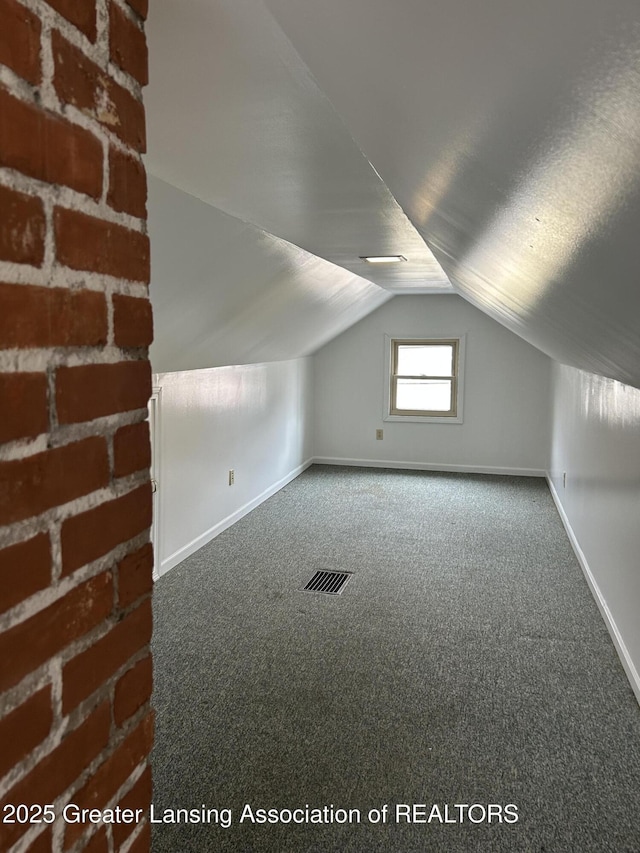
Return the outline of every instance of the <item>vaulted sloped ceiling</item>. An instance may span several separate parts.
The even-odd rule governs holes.
[[[388,293],[374,284],[209,205],[149,175],[149,225],[152,241],[152,296],[154,311],[155,340],[150,353],[154,372],[161,373],[236,364],[259,363],[307,356],[391,297]]]
[[[395,293],[454,289],[499,321],[556,359],[640,387],[640,3],[633,0],[542,0],[536,3],[488,0],[224,0],[154,0],[149,25],[152,82],[148,97],[150,171],[201,200]],[[358,257],[371,254],[405,254],[408,263],[373,273]],[[323,338],[331,334],[332,319],[325,312]],[[155,311],[161,334],[165,319]]]

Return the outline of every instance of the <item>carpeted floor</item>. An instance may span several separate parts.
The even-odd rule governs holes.
[[[283,853],[419,853],[564,851],[579,853],[638,853],[640,849],[640,711],[542,479],[315,466],[160,580],[154,592],[156,745],[153,756],[155,818],[160,819],[168,808],[211,809],[208,823],[154,823],[153,853],[228,851]],[[300,592],[316,569],[342,569],[355,573],[341,597]],[[288,811],[307,806],[325,811],[308,813],[322,823],[286,823]],[[278,823],[252,823],[259,816],[258,809],[277,809]]]

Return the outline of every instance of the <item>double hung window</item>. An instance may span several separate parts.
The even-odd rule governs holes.
[[[398,418],[461,419],[460,390],[461,338],[445,339],[390,339],[390,366],[389,417]]]

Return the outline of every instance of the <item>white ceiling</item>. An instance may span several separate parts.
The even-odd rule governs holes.
[[[392,291],[411,288],[411,292],[453,292],[439,264],[354,140],[263,3],[250,0],[154,0],[148,26],[152,82],[145,97],[150,142],[146,165],[151,173],[218,208]],[[361,260],[360,256],[389,254],[406,256],[407,263],[374,267]]]
[[[637,0],[543,0],[534,3],[492,0],[154,0],[148,25],[152,82],[147,95],[150,171],[218,208],[398,293],[450,289],[423,241],[430,245],[456,291],[548,354],[562,361],[640,386],[640,5]],[[365,253],[403,253],[411,263],[372,274],[357,258]]]
[[[213,207],[149,175],[149,228],[151,236],[152,299],[154,311],[154,341],[149,352],[154,372],[159,373],[229,365],[285,360],[308,355],[392,297],[389,293],[374,284]]]

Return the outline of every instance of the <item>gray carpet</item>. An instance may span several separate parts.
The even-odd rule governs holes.
[[[215,823],[153,825],[154,853],[219,851],[321,853],[341,851],[423,853],[563,851],[629,853],[640,851],[640,711],[542,479],[315,466],[159,581],[155,589],[155,694],[157,733],[153,757],[155,818],[167,808],[231,808],[233,822],[227,829]],[[245,803],[255,809],[338,808],[353,810],[351,823],[239,823]],[[343,569],[355,573],[341,597],[300,592],[316,569]],[[415,814],[427,823],[396,822],[397,804],[427,806]],[[496,806],[517,805],[518,822],[498,822]],[[372,824],[368,811],[389,805],[388,821]],[[489,804],[494,805],[492,822],[481,819]],[[471,813],[455,804],[478,805]]]

